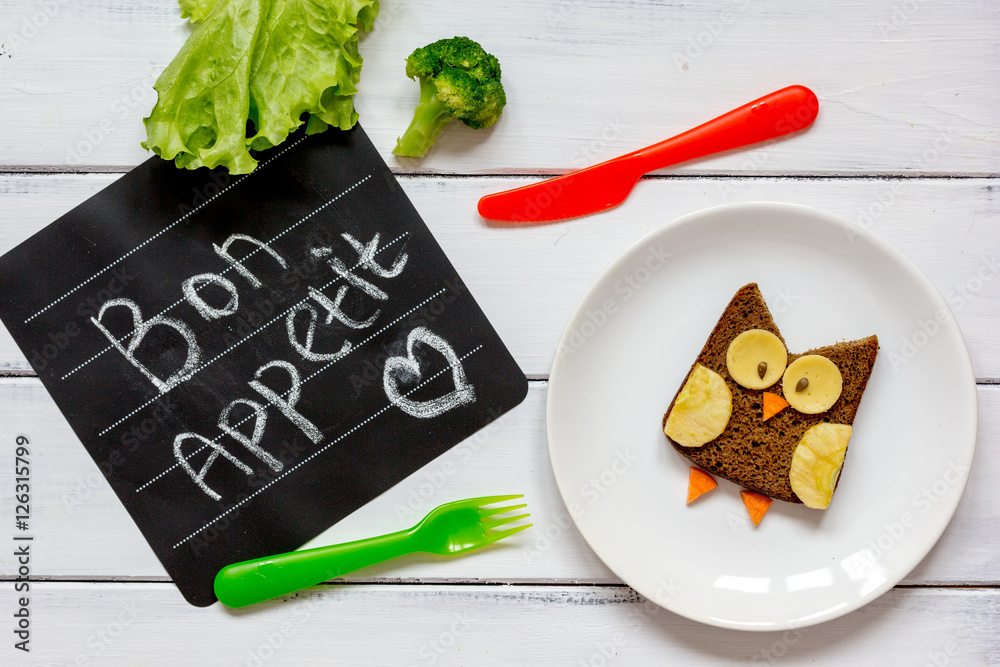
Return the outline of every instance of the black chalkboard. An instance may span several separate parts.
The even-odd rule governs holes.
[[[214,602],[213,577],[226,564],[296,548],[522,401],[527,392],[527,380],[360,127],[293,138],[263,155],[253,174],[232,177],[223,171],[183,171],[157,158],[149,160],[0,258],[0,317],[187,600],[200,607]]]

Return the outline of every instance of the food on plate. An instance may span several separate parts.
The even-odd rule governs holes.
[[[749,389],[766,389],[781,379],[787,363],[787,353],[783,341],[770,331],[759,329],[752,329],[743,332],[735,337],[727,349],[726,364],[731,377],[740,385]]]
[[[822,355],[808,354],[797,358],[786,370],[782,379],[783,387],[792,389],[786,392],[787,399],[794,409],[807,414],[816,414],[829,410],[839,397],[843,386],[842,375],[834,363]]]
[[[491,126],[499,119],[506,102],[505,92],[501,82],[501,69],[497,58],[485,51],[480,44],[467,37],[443,39],[417,49],[407,58],[405,75],[420,82],[420,98],[410,125],[398,141],[393,153],[400,156],[422,157],[436,141],[443,128],[454,119],[458,119],[473,129],[481,129]]]
[[[295,2],[288,0],[179,0],[181,16],[198,24],[178,53],[154,84],[158,100],[145,122],[147,136],[142,146],[186,169],[224,166],[233,174],[251,173],[258,163],[249,150],[263,150],[280,144],[305,122],[307,134],[325,131],[330,126],[348,130],[358,121],[353,102],[362,66],[358,30],[371,30],[379,7],[377,0],[330,0],[323,2]]]
[[[702,495],[717,487],[717,483],[713,477],[704,471],[696,467],[691,467],[689,474],[689,486],[687,500],[687,504],[689,504]]]
[[[763,392],[762,399],[763,420],[766,421],[791,405],[782,396],[769,392]]]
[[[717,373],[697,363],[675,400],[673,409],[664,424],[664,432],[675,441],[689,448],[699,447],[715,439],[724,431],[732,413],[732,395],[723,378]]]
[[[877,356],[878,342],[876,335],[814,349],[801,354],[789,353],[756,283],[743,286],[730,301],[661,421],[665,435],[676,450],[705,471],[729,480],[759,495],[824,510],[829,504],[838,483],[855,417]]]
[[[790,481],[793,492],[806,506],[816,509],[825,509],[829,504],[838,480],[852,431],[851,425],[821,422],[810,427],[802,437],[793,452],[790,470]]]
[[[742,490],[740,496],[755,527],[759,525],[764,515],[767,511],[772,503],[772,499],[764,495],[752,491]]]

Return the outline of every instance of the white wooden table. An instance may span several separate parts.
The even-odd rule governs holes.
[[[431,464],[316,539],[316,545],[396,530],[436,503],[495,490],[525,491],[537,527],[488,551],[460,559],[414,557],[371,569],[301,595],[240,611],[191,607],[184,601],[6,332],[0,332],[0,526],[0,664],[555,664],[1000,664],[1000,386],[1000,198],[997,73],[1000,69],[1000,4],[990,1],[893,0],[832,2],[742,0],[696,3],[628,2],[613,0],[507,0],[489,3],[417,0],[385,0],[374,32],[361,43],[365,64],[357,105],[364,126],[532,382],[526,402],[476,438]],[[802,631],[769,634],[737,633],[691,623],[636,596],[594,556],[570,522],[554,485],[543,428],[547,373],[560,330],[585,287],[605,264],[640,235],[679,215],[718,203],[748,200],[783,200],[827,209],[885,237],[914,259],[949,299],[968,342],[979,384],[980,425],[977,457],[967,491],[949,528],[931,554],[891,593],[846,617]],[[5,252],[145,159],[142,119],[155,101],[151,84],[189,32],[171,0],[0,0],[0,252]],[[474,213],[478,197],[647,145],[792,82],[811,86],[821,98],[820,117],[811,131],[764,147],[690,163],[644,180],[625,205],[609,213],[562,224],[515,230],[487,228]],[[454,33],[475,37],[500,58],[510,105],[495,129],[479,132],[453,126],[426,160],[398,160],[389,153],[412,111],[418,88],[402,74],[403,58],[415,47]],[[13,440],[23,432],[34,442],[30,655],[13,650],[16,563],[12,554]]]

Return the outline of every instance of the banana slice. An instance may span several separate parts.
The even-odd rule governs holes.
[[[787,364],[787,351],[780,338],[767,330],[753,329],[741,333],[731,342],[727,352],[727,368],[733,380],[745,388],[757,390],[769,387],[781,378]]]
[[[698,363],[678,395],[664,426],[664,433],[674,441],[685,447],[699,447],[716,438],[725,430],[732,412],[732,395],[722,376]]]
[[[821,355],[805,355],[792,362],[785,371],[782,384],[784,398],[788,401],[792,408],[804,414],[815,414],[825,412],[833,406],[841,395],[843,382],[841,373],[833,362]]]
[[[806,506],[815,509],[826,509],[830,502],[842,467],[852,430],[850,425],[821,422],[813,426],[805,432],[793,453],[790,471],[790,482],[792,490]]]

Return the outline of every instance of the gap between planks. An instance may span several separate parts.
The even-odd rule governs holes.
[[[38,378],[37,374],[33,370],[21,369],[22,370],[14,369],[10,370],[0,370],[0,382],[6,379]],[[548,374],[526,374],[525,376],[528,382],[546,383],[550,380]],[[977,386],[995,386],[1000,385],[1000,378],[977,378],[976,381]]]
[[[908,171],[904,172],[860,172],[852,174],[837,172],[801,172],[793,174],[760,174],[741,172],[718,172],[707,171],[698,173],[656,174],[643,175],[641,179],[664,180],[732,179],[789,180],[895,180],[899,179],[958,180],[993,179],[1000,178],[1000,172],[968,172],[960,174],[925,173]],[[136,166],[97,166],[84,169],[67,169],[45,165],[31,166],[9,165],[0,167],[0,177],[15,176],[59,176],[101,174],[122,175],[132,170]],[[516,179],[552,177],[571,173],[565,170],[541,170],[529,172],[485,172],[481,173],[421,172],[397,171],[391,169],[393,175],[402,178],[476,179]]]
[[[520,586],[562,588],[604,588],[625,589],[629,586],[622,582],[539,579],[524,578],[506,579],[446,578],[435,577],[413,578],[380,578],[335,579],[322,582],[315,586],[411,586],[415,585],[464,587],[495,586],[513,587]],[[82,577],[70,575],[47,575],[22,579],[32,583],[71,583],[94,584],[112,583],[121,584],[158,584],[173,585],[174,581],[166,577],[132,576],[104,576]],[[897,584],[893,589],[913,589],[970,590],[1000,590],[1000,581],[957,584],[924,583],[920,584]],[[0,576],[0,582],[12,582],[17,579],[10,576]]]

